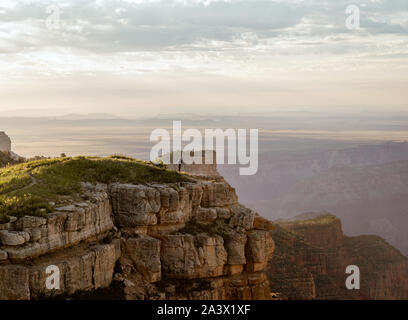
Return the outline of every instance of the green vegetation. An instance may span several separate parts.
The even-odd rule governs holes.
[[[143,184],[155,182],[160,183],[168,183],[189,181],[188,176],[156,167],[150,163],[136,160],[131,158],[114,156],[109,158],[86,157],[43,159],[5,167],[0,169],[0,221],[7,221],[9,216],[21,216],[26,215],[45,216],[54,209],[50,204],[81,199],[81,182],[100,183],[112,183],[116,182],[138,184]]]
[[[185,226],[181,229],[174,232],[172,233],[175,234],[187,234],[196,235],[201,233],[205,233],[211,235],[218,235],[223,236],[230,228],[221,220],[217,220],[211,224],[199,223],[193,219],[189,221],[188,221]]]

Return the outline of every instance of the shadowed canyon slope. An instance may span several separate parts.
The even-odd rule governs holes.
[[[332,215],[311,214],[300,216],[296,220],[280,222],[271,233],[276,245],[274,256],[270,262],[267,271],[272,291],[283,299],[408,299],[408,259],[378,236],[364,236],[348,237],[343,235],[340,220]],[[359,267],[361,279],[360,290],[347,290],[345,284],[346,279],[349,275],[345,273],[348,265],[355,265]]]
[[[289,218],[302,212],[315,211],[330,211],[341,219],[344,226],[345,233],[349,235],[376,234],[382,237],[401,250],[404,254],[408,254],[408,184],[408,143],[391,142],[378,145],[370,145],[341,150],[325,151],[279,152],[261,154],[258,175],[242,178],[232,168],[226,167],[219,168],[221,172],[236,188],[242,202],[270,219]]]

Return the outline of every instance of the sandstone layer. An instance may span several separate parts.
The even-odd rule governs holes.
[[[201,179],[186,183],[138,185],[121,184],[99,185],[83,184],[83,192],[88,200],[74,203],[60,207],[46,218],[28,216],[12,219],[9,223],[0,225],[0,299],[90,298],[95,297],[133,299],[270,299],[269,283],[264,271],[273,254],[274,243],[270,234],[271,224],[240,204],[233,188],[219,176],[216,180]],[[59,270],[60,287],[51,289],[47,287],[50,266]]]
[[[348,237],[343,235],[340,219],[330,215],[321,216],[317,215],[308,219],[279,223],[271,233],[276,245],[274,257],[269,263],[267,272],[272,292],[283,299],[408,299],[408,258],[379,237],[369,235],[354,237]],[[346,268],[350,265],[355,265],[359,267],[361,281],[359,290],[347,290],[345,284],[347,276]]]

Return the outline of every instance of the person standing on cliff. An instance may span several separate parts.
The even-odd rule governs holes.
[[[178,165],[178,171],[181,172],[181,167],[183,163],[182,154],[181,152],[181,154],[180,161]]]

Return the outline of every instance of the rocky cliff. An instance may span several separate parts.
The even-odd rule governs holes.
[[[4,133],[6,132],[0,131],[0,150],[1,152],[5,152],[7,153],[11,152],[11,141],[9,137]]]
[[[86,200],[59,207],[46,218],[30,216],[13,218],[7,223],[0,224],[0,299],[96,298],[149,299],[270,299],[269,283],[264,270],[272,256],[274,244],[269,232],[273,225],[239,203],[234,189],[221,178],[209,181],[204,179],[187,182],[160,184],[82,184],[82,192]],[[60,273],[60,289],[47,289],[46,284],[48,266],[57,266]]]
[[[270,222],[239,203],[234,189],[221,176],[203,177],[182,175],[130,159],[90,159],[72,158],[41,160],[2,169],[0,237],[0,299],[244,299],[268,299],[274,296],[284,299],[408,299],[408,259],[377,236],[347,237],[343,235],[340,219],[328,214],[305,214],[288,221]],[[349,291],[345,287],[347,265],[358,265],[361,271],[361,290]],[[47,285],[50,275],[50,268],[58,271],[59,288],[50,289]],[[42,199],[26,197],[30,192]],[[95,183],[81,183],[85,178]],[[44,205],[44,199],[55,201]]]
[[[343,235],[340,220],[332,215],[309,214],[290,221],[280,222],[271,233],[276,246],[274,257],[268,264],[268,276],[271,286],[271,291],[284,299],[408,299],[408,259],[378,236],[368,236],[348,237]],[[346,267],[350,265],[356,265],[360,268],[361,278],[361,290],[347,290],[345,284],[347,276]]]

